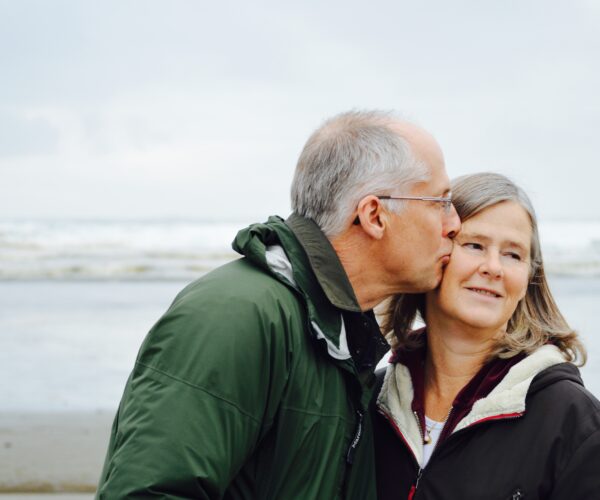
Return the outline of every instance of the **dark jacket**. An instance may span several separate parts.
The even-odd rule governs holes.
[[[563,359],[556,347],[547,345],[515,364],[487,396],[477,401],[444,441],[440,441],[424,469],[419,468],[422,451],[422,438],[412,405],[413,387],[409,368],[399,363],[389,366],[375,408],[374,425],[378,489],[378,499],[491,499],[562,499],[583,500],[600,499],[600,402],[584,388],[577,368]]]
[[[370,420],[367,409],[374,385],[373,370],[385,347],[372,313],[362,314],[349,282],[331,245],[312,221],[294,215],[286,222],[273,216],[267,224],[257,224],[239,232],[233,247],[245,256],[206,275],[184,289],[147,336],[141,348],[114,421],[109,448],[97,495],[104,499],[139,498],[318,499],[347,498],[364,499],[375,498],[374,463]],[[351,349],[359,343],[361,355],[353,359]],[[363,342],[351,342],[353,335]]]

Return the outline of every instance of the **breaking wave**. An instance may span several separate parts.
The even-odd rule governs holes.
[[[248,224],[192,221],[6,221],[0,222],[0,280],[191,280],[222,264],[239,257],[231,248],[231,242],[239,229]],[[578,276],[600,276],[600,221],[553,221],[540,224],[543,252],[548,272],[555,275]]]

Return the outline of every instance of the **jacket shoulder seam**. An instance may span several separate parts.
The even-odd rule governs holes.
[[[237,404],[227,399],[208,390],[204,387],[181,378],[158,368],[138,361],[136,365],[142,366],[148,369],[161,374],[171,379],[184,384],[197,390],[199,390],[235,408],[239,412],[251,420],[258,425],[260,425],[260,421],[252,415],[238,406]]]
[[[309,415],[316,416],[322,418],[338,418],[347,421],[347,420],[344,416],[337,414],[326,413],[322,413],[315,411],[308,410],[287,405],[281,405],[282,410]]]

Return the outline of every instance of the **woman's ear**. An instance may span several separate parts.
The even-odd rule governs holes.
[[[360,200],[357,207],[356,217],[354,221],[354,225],[360,226],[362,230],[374,239],[379,239],[383,238],[388,221],[387,219],[388,215],[378,197],[372,195],[368,195]]]

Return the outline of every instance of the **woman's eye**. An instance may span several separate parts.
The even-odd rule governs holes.
[[[474,250],[482,250],[483,248],[483,246],[481,244],[472,242],[468,242],[463,244],[464,247]]]
[[[508,252],[507,254],[511,259],[518,260],[518,261],[522,260],[520,255],[517,253],[512,252]]]

